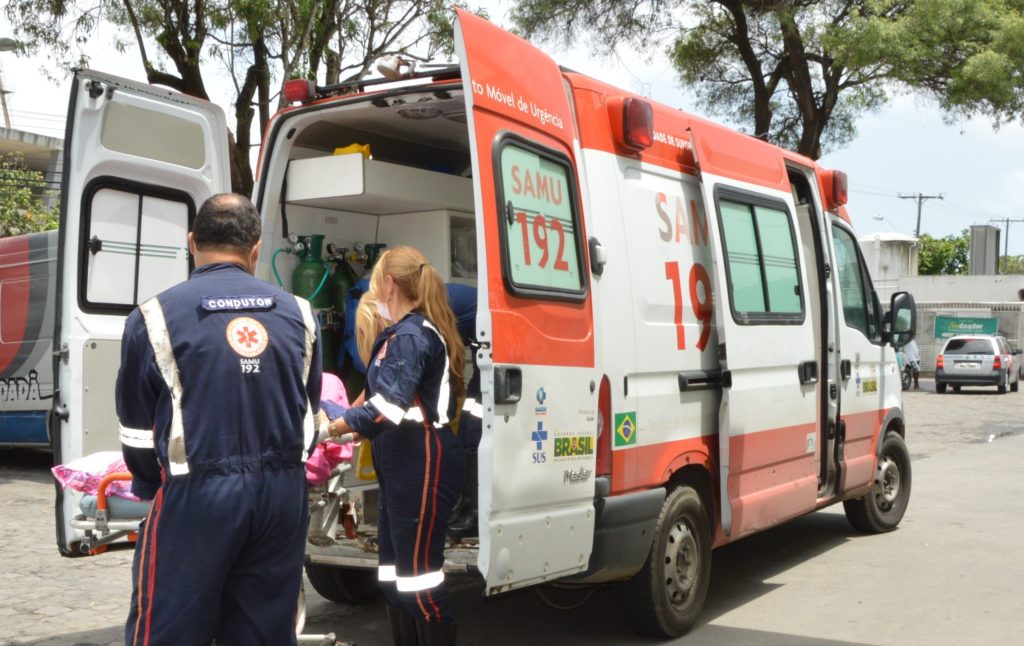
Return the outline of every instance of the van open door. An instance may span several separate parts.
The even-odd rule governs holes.
[[[473,15],[459,11],[456,29],[456,43],[466,95],[476,210],[478,266],[484,267],[478,287],[478,366],[481,371],[484,426],[479,452],[480,534],[479,566],[490,594],[579,572],[588,566],[594,531],[595,452],[598,427],[592,308],[576,167],[578,143],[572,110],[560,69],[551,59],[526,42]]]
[[[723,393],[719,414],[720,520],[724,534],[737,538],[814,509],[818,486],[818,404],[823,375],[819,373],[812,308],[821,308],[818,294],[808,294],[808,272],[815,260],[804,257],[789,179],[781,157],[767,144],[756,140],[717,136],[724,128],[694,119],[692,136],[715,253],[713,278],[716,301],[715,312],[723,374]]]
[[[55,463],[62,464],[101,451],[120,451],[119,428],[114,399],[114,385],[120,362],[120,340],[126,315],[138,304],[188,277],[192,264],[187,248],[187,234],[196,210],[207,197],[230,189],[226,122],[223,112],[212,104],[168,90],[86,70],[74,74],[65,140],[54,339],[54,373],[57,381],[49,423]],[[64,556],[77,555],[84,533],[72,526],[81,496],[57,489],[56,526],[58,547]]]

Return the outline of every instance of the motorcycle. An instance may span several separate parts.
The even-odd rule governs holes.
[[[913,366],[902,346],[896,350],[897,365],[901,379],[902,390],[906,391],[910,389],[913,383]]]

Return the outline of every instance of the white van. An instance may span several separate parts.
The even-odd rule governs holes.
[[[543,582],[625,582],[626,618],[643,633],[676,636],[693,625],[707,595],[711,549],[839,501],[859,530],[888,531],[900,522],[909,500],[911,472],[894,350],[914,334],[916,311],[909,293],[895,294],[885,317],[845,212],[846,177],[790,152],[560,67],[540,50],[479,18],[460,11],[456,28],[459,66],[411,77],[403,84],[369,81],[319,89],[300,81],[285,88],[294,104],[274,117],[262,148],[253,200],[265,220],[259,277],[284,283],[298,261],[287,238],[322,236],[336,251],[399,244],[418,246],[448,280],[477,287],[476,366],[482,377],[483,438],[479,448],[479,542],[450,549],[445,568],[483,577],[488,595]],[[74,79],[63,198],[60,303],[55,343],[62,349],[53,434],[58,460],[119,446],[112,393],[124,316],[139,303],[189,275],[186,232],[200,202],[229,187],[224,115],[217,107],[176,93],[82,70]],[[320,591],[331,598],[357,600],[373,593],[375,554],[362,548],[375,531],[369,513],[352,540],[339,533],[308,551],[308,573]],[[69,525],[77,502],[67,495],[58,504],[60,550],[73,554],[82,535]],[[351,471],[350,489],[370,513],[373,485]],[[319,306],[326,330],[338,329],[337,305]],[[370,154],[336,154],[367,145]]]

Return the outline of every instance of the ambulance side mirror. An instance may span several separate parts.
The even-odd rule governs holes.
[[[907,292],[897,292],[891,295],[889,342],[895,347],[901,347],[913,339],[916,333],[916,304],[912,295]]]
[[[600,277],[603,273],[604,266],[607,262],[607,252],[596,237],[590,237],[588,241],[590,267],[593,274]]]

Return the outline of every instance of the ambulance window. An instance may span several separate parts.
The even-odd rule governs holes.
[[[501,219],[503,269],[506,285],[512,293],[555,299],[581,299],[585,292],[585,279],[581,271],[581,246],[576,209],[575,185],[568,160],[563,156],[512,138],[507,138],[501,142],[498,155],[501,179],[498,193],[499,215]]]
[[[100,182],[86,188],[83,212],[82,269],[79,291],[83,309],[98,311],[109,310],[127,310],[188,277],[190,264],[187,248],[187,235],[194,210],[191,199],[184,195],[115,182]]]
[[[719,199],[719,212],[726,251],[731,303],[734,316],[739,323],[777,322],[799,322],[803,320],[803,306],[796,252],[795,236],[788,213],[782,205],[754,204],[723,198]]]
[[[106,149],[195,169],[199,169],[204,165],[206,157],[204,133],[201,125],[183,118],[120,103],[114,101],[105,111],[101,133],[101,143]]]
[[[849,232],[842,228],[833,226],[835,244],[837,271],[845,319],[848,326],[860,330],[870,339],[875,339],[878,335],[876,314],[874,300],[868,297],[870,284],[867,279],[867,274],[860,260],[855,239]]]

